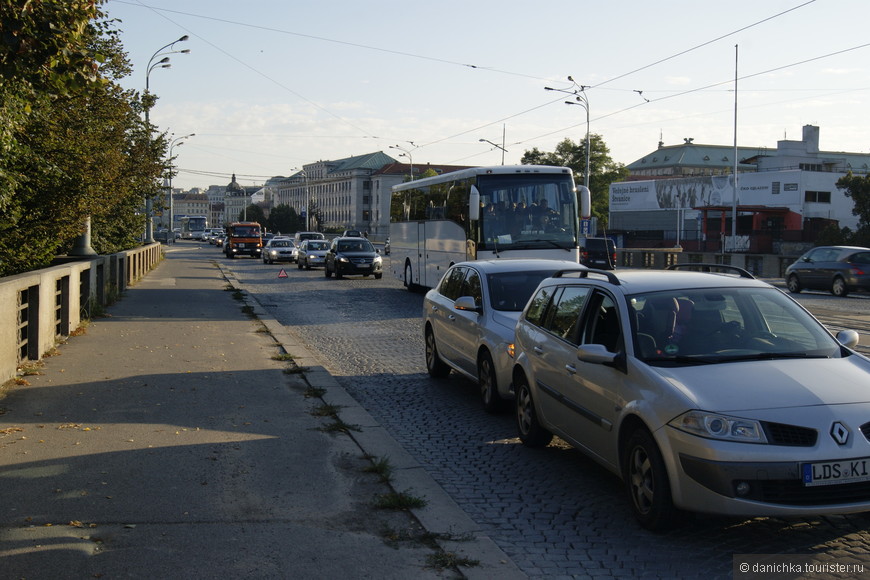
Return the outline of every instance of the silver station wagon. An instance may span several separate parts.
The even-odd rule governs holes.
[[[622,478],[633,514],[648,529],[666,528],[678,520],[680,509],[739,516],[831,514],[870,511],[870,360],[852,350],[859,334],[846,329],[835,336],[785,293],[736,268],[708,265],[700,268],[721,272],[628,270],[557,274],[541,283],[520,318],[516,330],[516,362],[513,369],[516,419],[520,438],[528,446],[544,446],[556,434]]]

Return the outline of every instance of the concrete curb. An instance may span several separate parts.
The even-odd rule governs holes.
[[[476,524],[423,468],[339,383],[293,329],[282,325],[270,315],[254,295],[240,282],[226,265],[217,263],[223,275],[233,286],[245,293],[244,302],[252,308],[254,314],[274,338],[304,371],[303,375],[310,386],[325,389],[324,403],[341,406],[341,419],[345,422],[359,427],[360,431],[351,432],[349,436],[365,454],[375,457],[388,458],[394,469],[391,485],[397,492],[408,491],[416,496],[426,498],[426,507],[411,510],[424,529],[443,538],[436,541],[444,551],[479,562],[476,566],[458,568],[468,580],[486,580],[495,577],[505,580],[519,580],[527,577],[481,528]]]

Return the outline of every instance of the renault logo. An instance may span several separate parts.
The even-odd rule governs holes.
[[[830,432],[833,439],[840,445],[844,445],[847,443],[849,435],[849,430],[840,422],[838,421],[833,424]]]

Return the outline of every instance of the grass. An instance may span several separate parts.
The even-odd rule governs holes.
[[[373,507],[380,509],[399,511],[425,507],[428,503],[425,499],[412,495],[408,491],[402,492],[397,492],[393,491],[385,494],[378,495],[373,503]]]
[[[371,463],[363,469],[364,472],[376,474],[382,482],[389,483],[392,478],[393,467],[387,457],[382,457],[380,458],[368,456],[366,457]]]
[[[304,393],[304,397],[309,398],[320,398],[327,393],[327,389],[321,387],[317,387],[309,386]]]
[[[338,411],[343,407],[339,405],[334,405],[326,403],[322,403],[322,404],[312,409],[311,413],[313,416],[324,417],[337,417]]]
[[[430,567],[440,571],[446,569],[454,569],[460,566],[467,567],[474,567],[479,565],[480,561],[465,557],[460,557],[455,553],[442,550],[427,556],[427,563]]]
[[[328,433],[343,433],[348,434],[352,431],[359,432],[362,430],[359,426],[346,423],[336,416],[333,422],[319,428],[318,430]]]

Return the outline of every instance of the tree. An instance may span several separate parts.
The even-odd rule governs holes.
[[[857,230],[849,236],[845,243],[865,247],[870,246],[870,175],[857,176],[850,172],[836,182],[836,186],[844,191],[845,195],[853,200],[853,206],[852,213],[859,218]]]
[[[294,208],[286,204],[280,204],[272,209],[267,221],[269,229],[274,232],[290,233],[304,229],[304,220],[299,216]]]
[[[622,164],[612,160],[609,149],[600,135],[590,133],[589,184],[592,200],[592,215],[597,218],[599,227],[603,228],[607,226],[609,206],[609,185],[626,177],[630,171]],[[584,139],[576,144],[567,138],[558,144],[554,152],[543,152],[536,148],[525,152],[521,160],[521,164],[537,164],[570,167],[574,173],[576,184],[584,183],[586,167],[586,143]]]
[[[112,252],[134,246],[145,222],[139,210],[143,196],[156,194],[166,148],[165,136],[151,137],[139,115],[143,109],[135,92],[123,90],[116,82],[131,70],[112,23],[99,10],[102,0],[45,0],[0,4],[4,39],[0,49],[0,201],[0,276],[45,266],[55,254],[68,248],[82,230],[86,217],[92,217],[92,246],[99,252]]]
[[[240,221],[251,221],[256,222],[262,225],[267,223],[264,211],[260,206],[253,204],[249,204],[243,211],[239,212],[238,219]]]

